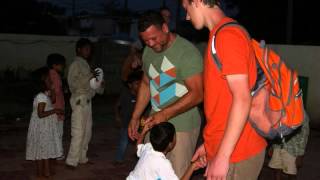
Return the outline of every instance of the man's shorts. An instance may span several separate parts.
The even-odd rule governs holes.
[[[246,160],[241,161],[237,163],[231,163],[229,167],[228,175],[227,176],[227,180],[257,180],[261,170],[262,169],[265,156],[265,150],[263,150],[263,151],[252,157]]]
[[[273,152],[272,157],[268,165],[271,168],[275,169],[279,169],[283,171],[283,173],[291,175],[296,175],[297,173],[296,161],[296,157],[288,153],[286,150],[278,148],[274,148]]]

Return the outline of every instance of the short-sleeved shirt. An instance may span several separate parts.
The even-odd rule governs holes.
[[[170,162],[162,152],[155,151],[152,146],[150,142],[145,144],[139,144],[138,146],[137,155],[139,158],[139,160],[136,165],[133,171],[131,171],[129,175],[126,179],[129,180],[178,180],[178,177],[176,175]]]
[[[207,123],[204,132],[205,147],[208,155],[208,159],[212,159],[217,152],[225,131],[232,103],[232,95],[225,76],[235,74],[247,74],[249,78],[249,85],[251,89],[254,85],[256,80],[256,68],[255,55],[246,32],[238,26],[229,26],[222,28],[214,41],[216,30],[222,25],[233,20],[229,18],[223,18],[220,22],[210,33],[210,39],[208,45],[204,69],[204,106]],[[238,162],[249,158],[261,152],[266,146],[265,140],[253,129],[248,121],[247,122],[231,156],[231,162]],[[217,67],[212,56],[212,52],[217,54],[222,65],[221,72]],[[215,42],[215,46],[211,44]]]
[[[185,39],[177,35],[176,38],[170,47],[164,51],[159,53],[154,51],[150,48],[146,47],[143,54],[143,68],[150,81],[150,89],[152,110],[151,113],[157,112],[172,104],[189,92],[185,85],[184,80],[194,75],[202,73],[203,65],[199,51],[195,46]],[[189,131],[200,126],[200,116],[197,106],[189,110],[174,117],[169,120],[175,127],[177,131]]]

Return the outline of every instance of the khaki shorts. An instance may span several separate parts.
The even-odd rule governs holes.
[[[200,129],[200,127],[199,127],[187,132],[176,132],[176,144],[173,150],[169,152],[166,156],[170,161],[175,172],[178,177],[181,178],[184,174],[189,166],[193,155],[194,154],[198,138]]]
[[[195,151],[196,146],[200,130],[200,127],[199,127],[187,132],[176,132],[176,144],[173,150],[169,152],[166,156],[170,161],[175,172],[178,177],[180,178],[182,177],[189,166],[193,155]],[[145,135],[144,143],[150,142],[150,133],[147,133],[146,137]]]
[[[261,170],[262,169],[265,156],[265,150],[262,151],[262,152],[254,156],[249,159],[236,163],[234,163],[230,164],[228,173],[227,177],[227,180],[257,180]]]
[[[290,154],[285,150],[283,149],[276,148],[273,150],[273,154],[271,159],[268,165],[271,168],[275,169],[279,169],[283,171],[283,173],[291,175],[296,175],[297,173],[296,161],[296,157]]]

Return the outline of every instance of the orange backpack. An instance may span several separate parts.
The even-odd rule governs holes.
[[[249,38],[251,39],[252,47],[255,53],[257,64],[257,80],[254,87],[250,93],[253,97],[249,117],[249,121],[251,124],[259,134],[269,139],[273,139],[277,137],[283,137],[291,133],[300,126],[301,126],[304,119],[304,112],[302,96],[302,91],[299,86],[298,77],[297,72],[289,68],[288,68],[278,55],[266,45],[263,40],[259,44],[256,40]],[[240,27],[249,35],[245,29],[236,22],[231,22],[223,25],[217,30],[215,35],[216,37],[218,33],[223,27],[231,25]],[[222,67],[219,59],[216,54],[212,54],[215,63],[220,71]]]

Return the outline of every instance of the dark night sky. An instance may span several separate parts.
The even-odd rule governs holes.
[[[90,12],[94,12],[96,13],[103,12],[101,4],[112,1],[113,0],[75,0],[75,4],[76,8],[77,11],[86,10]],[[163,0],[127,0],[129,9],[131,9],[135,11],[138,11],[150,9],[155,9],[159,8],[162,4]],[[48,1],[66,8],[69,14],[70,12],[71,14],[72,4],[72,0],[38,0],[41,1]],[[177,4],[175,0],[166,0],[166,5],[171,6]],[[124,5],[125,0],[116,0],[119,4],[120,5]]]
[[[266,39],[267,42],[274,43],[280,43],[284,44],[287,43],[286,37],[287,31],[287,23],[288,1],[293,1],[293,14],[292,19],[293,23],[292,30],[292,44],[315,44],[320,45],[320,34],[316,27],[318,26],[316,24],[319,20],[319,4],[317,0],[263,0],[232,0],[237,3],[240,9],[240,13],[237,19],[247,27],[252,36],[259,39]],[[128,6],[133,10],[142,10],[158,8],[162,5],[162,0],[128,0]],[[177,4],[177,0],[166,0],[166,3],[175,14]],[[181,20],[185,14],[182,12]],[[118,0],[123,4],[124,0]],[[98,2],[102,0],[94,0]]]
[[[236,19],[246,27],[253,37],[260,39],[264,39],[270,43],[279,43],[283,44],[287,43],[286,39],[287,29],[287,24],[286,26],[287,19],[288,1],[292,1],[294,5],[293,8],[292,44],[305,44],[320,45],[320,34],[317,28],[319,20],[319,4],[317,0],[269,0],[265,1],[259,0],[232,0],[239,4],[240,10],[240,14]],[[103,6],[102,4],[113,0],[74,0],[76,12],[84,10],[88,11],[90,13],[103,13]],[[128,8],[134,11],[141,11],[149,9],[157,9],[161,7],[163,0],[128,0]],[[6,22],[13,23],[20,20],[23,24],[22,18],[26,18],[30,13],[22,16],[18,14],[20,11],[15,12],[13,8],[18,9],[22,7],[9,6],[13,9],[9,10],[2,6],[0,8],[0,14],[4,12],[8,14],[1,15],[2,22]],[[53,3],[66,9],[66,15],[72,15],[72,0],[37,0],[40,1],[48,1]],[[173,16],[175,16],[178,2],[178,0],[165,0],[167,5],[173,12]],[[121,8],[124,4],[124,0],[116,0]],[[189,25],[190,29],[185,30],[187,33],[193,31],[190,24]],[[15,21],[8,19],[8,15],[14,17]],[[181,19],[183,19],[183,10],[181,8]],[[182,22],[187,28],[189,23]],[[6,0],[3,2],[10,2],[14,0]],[[198,34],[196,35],[200,36],[202,35]]]
[[[287,0],[272,0],[266,1],[246,0],[242,0],[243,3],[239,5],[241,10],[239,20],[247,27],[254,37],[269,39],[276,43],[284,43],[286,38],[286,31],[287,13],[288,7]],[[292,18],[293,22],[293,42],[299,44],[320,44],[320,37],[318,31],[315,27],[319,26],[316,23],[320,17],[318,13],[319,6],[317,1],[307,0],[303,1],[293,0],[294,5]]]

